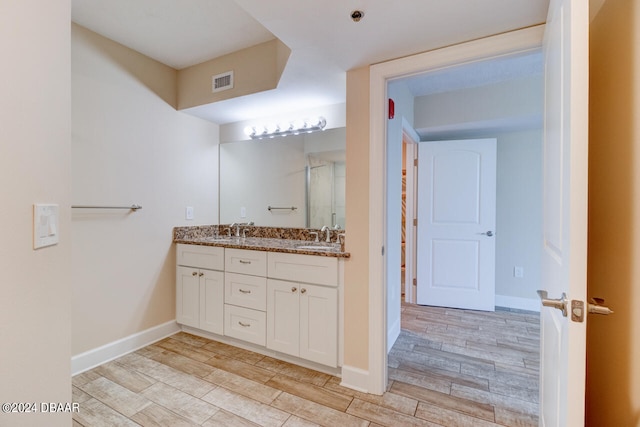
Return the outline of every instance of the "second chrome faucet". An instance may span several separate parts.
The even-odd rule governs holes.
[[[326,232],[326,237],[325,242],[330,242],[331,240],[331,228],[325,225],[325,226],[322,227],[320,231],[322,232]]]

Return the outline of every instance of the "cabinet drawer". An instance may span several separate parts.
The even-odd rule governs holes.
[[[223,270],[224,266],[224,248],[220,247],[206,246],[183,244],[178,244],[177,247],[176,254],[177,264],[180,265],[207,269],[216,270]]]
[[[225,275],[225,303],[243,307],[262,311],[266,310],[266,277],[252,276],[226,272]]]
[[[235,249],[226,249],[225,254],[225,271],[230,272],[259,276],[266,276],[267,269],[266,264],[266,260],[267,256],[266,252],[249,250]]]
[[[338,260],[334,257],[330,257],[307,255],[270,252],[268,255],[268,272],[267,276],[271,278],[332,286],[337,286],[338,282]]]
[[[225,318],[224,331],[225,335],[253,343],[258,345],[265,346],[266,342],[266,316],[265,312],[225,304],[224,314]]]

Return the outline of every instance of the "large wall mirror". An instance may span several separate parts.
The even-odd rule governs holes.
[[[260,226],[311,228],[319,228],[324,225],[345,227],[345,167],[346,131],[344,127],[315,133],[259,140],[238,141],[220,144],[220,223],[226,223],[251,221]]]

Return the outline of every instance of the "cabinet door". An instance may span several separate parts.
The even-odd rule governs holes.
[[[294,356],[299,356],[299,287],[298,283],[267,279],[267,348]]]
[[[200,285],[199,303],[200,305],[199,328],[203,330],[223,335],[224,313],[224,273],[218,271],[202,270],[199,271]]]
[[[177,266],[176,295],[176,321],[181,324],[194,327],[199,327],[199,307],[200,294],[198,270],[193,268]]]
[[[337,367],[338,311],[337,289],[320,286],[300,284],[300,357],[312,361],[333,367]]]

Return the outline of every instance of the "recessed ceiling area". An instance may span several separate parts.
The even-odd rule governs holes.
[[[274,39],[274,35],[261,25],[233,0],[191,0],[185,1],[165,0],[72,0],[72,20],[76,23],[173,68],[178,70],[255,45]]]
[[[486,0],[479,2],[464,0],[405,0],[398,2],[383,0],[327,0],[320,2],[275,0],[72,0],[72,20],[78,24],[176,69],[181,69],[277,38],[292,50],[277,89],[192,108],[184,111],[219,124],[230,123],[300,110],[344,103],[346,95],[346,71],[352,69],[450,45],[544,23],[549,0]],[[364,17],[357,23],[351,19],[351,12],[358,9],[364,11]]]

